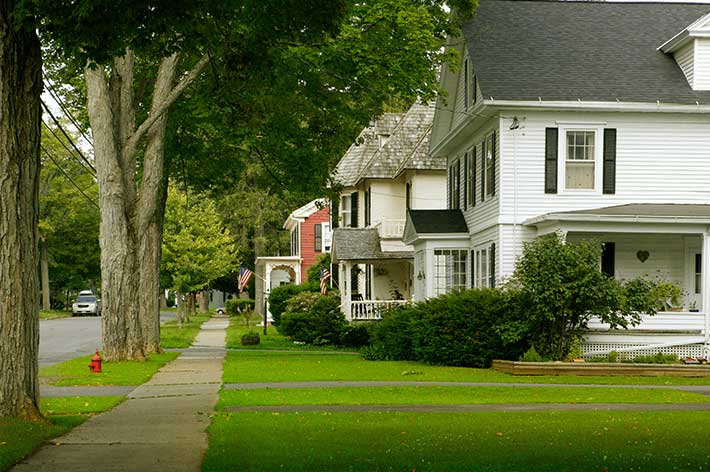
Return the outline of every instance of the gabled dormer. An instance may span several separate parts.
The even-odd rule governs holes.
[[[676,62],[683,72],[692,89],[700,91],[710,90],[710,13],[697,20],[658,48],[661,51],[667,54],[672,54]]]

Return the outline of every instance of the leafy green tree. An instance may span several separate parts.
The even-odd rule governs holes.
[[[625,328],[639,323],[641,314],[655,315],[660,302],[654,294],[657,282],[641,278],[619,281],[600,272],[600,263],[602,251],[601,243],[593,241],[584,241],[577,243],[565,243],[560,233],[541,237],[525,244],[523,252],[510,283],[512,287],[518,288],[524,300],[521,316],[528,328],[527,335],[532,338],[532,343],[543,359],[564,360],[569,352],[571,344],[584,333],[592,316],[597,317],[612,328]]]
[[[199,195],[189,196],[170,186],[168,196],[163,243],[162,264],[171,281],[171,288],[180,294],[193,294],[208,287],[211,282],[233,271],[235,267],[236,257],[233,239],[229,233],[223,226],[214,204],[209,198]]]
[[[97,203],[98,187],[94,178],[87,168],[68,152],[58,131],[52,130],[56,133],[46,132],[42,134],[42,165],[40,179],[40,217],[39,221],[41,278],[42,282],[43,308],[49,309],[50,301],[50,289],[60,299],[65,291],[94,287],[100,279],[99,250],[99,215]]]

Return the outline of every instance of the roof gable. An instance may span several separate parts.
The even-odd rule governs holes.
[[[710,12],[710,5],[701,4],[551,1],[481,0],[475,18],[463,26],[464,37],[475,68],[481,93],[486,99],[532,101],[608,101],[691,104],[710,103],[710,92],[692,90],[674,59],[656,48],[684,28]]]

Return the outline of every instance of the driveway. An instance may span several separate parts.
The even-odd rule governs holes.
[[[99,317],[74,317],[40,321],[40,333],[39,366],[43,367],[93,353],[97,349],[102,349],[101,330],[101,322]],[[175,317],[175,313],[161,312],[161,324]]]

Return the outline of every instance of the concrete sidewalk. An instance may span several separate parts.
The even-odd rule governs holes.
[[[160,369],[150,381],[138,387],[129,394],[129,399],[112,410],[92,418],[62,437],[58,438],[13,468],[14,472],[39,471],[48,472],[83,471],[121,472],[136,471],[196,472],[201,470],[202,459],[208,445],[207,429],[221,385],[222,367],[225,354],[225,333],[229,319],[216,317],[203,324],[192,348],[187,350],[178,358]]]

